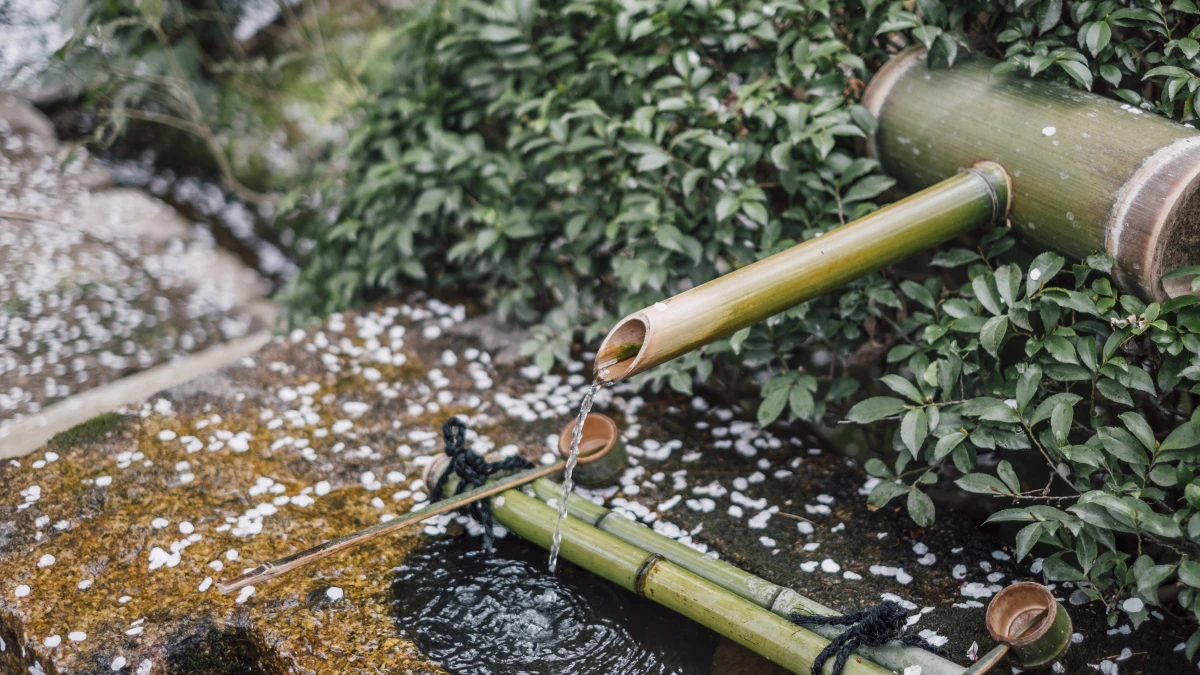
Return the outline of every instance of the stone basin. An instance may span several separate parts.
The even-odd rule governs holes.
[[[393,583],[409,554],[439,537],[469,537],[474,526],[449,517],[376,541],[240,594],[219,596],[213,581],[415,508],[428,492],[418,481],[422,466],[441,449],[439,426],[451,414],[467,417],[476,451],[517,452],[541,462],[572,415],[587,380],[583,361],[549,375],[511,355],[511,339],[487,342],[503,328],[467,316],[463,307],[416,297],[332,318],[320,327],[277,338],[254,356],[66,432],[35,453],[0,463],[0,673],[443,673],[395,623]],[[919,529],[898,507],[869,512],[861,491],[868,478],[855,462],[790,435],[785,428],[760,430],[745,412],[674,394],[645,394],[620,389],[602,391],[596,405],[622,427],[631,459],[619,485],[584,493],[658,530],[846,612],[889,598],[907,603],[916,630],[943,644],[950,658],[964,664],[974,642],[980,654],[993,646],[982,621],[987,597],[1012,581],[1035,578],[1036,561],[1017,562],[999,539],[950,513],[941,513],[935,528]],[[1072,588],[1057,587],[1078,633],[1061,672],[1081,673],[1107,659],[1123,672],[1183,673],[1189,666],[1175,648],[1187,631],[1152,616],[1140,630],[1110,629],[1098,609],[1071,604]],[[722,643],[708,673],[764,673],[768,665]]]

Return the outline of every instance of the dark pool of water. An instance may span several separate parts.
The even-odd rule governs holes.
[[[523,542],[503,539],[491,555],[479,550],[478,538],[443,538],[409,555],[405,565],[395,569],[393,611],[399,633],[416,642],[425,654],[455,675],[551,674],[556,675],[700,675],[709,673],[718,637],[687,619],[565,562],[554,576],[547,571],[546,551]]]

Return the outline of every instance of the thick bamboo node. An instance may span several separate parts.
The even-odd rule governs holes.
[[[999,162],[1012,179],[1010,219],[1014,231],[1035,243],[1079,259],[1104,250],[1115,258],[1114,274],[1121,287],[1157,301],[1188,292],[1190,279],[1161,280],[1162,275],[1175,269],[1200,263],[1200,132],[1114,100],[1069,87],[1015,75],[991,76],[993,62],[979,56],[948,69],[929,69],[922,48],[911,48],[896,55],[875,75],[862,102],[879,120],[878,130],[867,142],[868,154],[880,160],[884,170],[912,190],[925,188],[979,161]]]

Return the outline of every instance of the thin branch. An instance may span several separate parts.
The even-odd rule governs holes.
[[[244,200],[257,204],[274,203],[275,197],[255,191],[247,187],[238,180],[220,142],[209,127],[177,116],[126,108],[120,108],[115,111],[110,110],[105,113],[111,118],[115,112],[127,117],[172,127],[200,137],[207,145],[217,164],[223,179],[231,191]]]

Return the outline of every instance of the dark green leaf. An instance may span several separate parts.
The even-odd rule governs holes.
[[[925,494],[915,487],[909,490],[907,502],[907,507],[909,515],[918,526],[925,527],[933,526],[935,519],[935,508],[932,500]]]
[[[906,409],[906,404],[902,400],[891,397],[875,397],[864,400],[853,406],[847,414],[847,420],[858,423],[865,424],[877,421],[884,418],[898,414]]]
[[[985,494],[994,494],[1011,495],[1012,493],[999,479],[988,474],[978,473],[968,473],[955,482],[959,487],[969,492]]]
[[[901,430],[901,439],[914,458],[918,457],[928,431],[928,419],[923,409],[914,409],[907,412],[902,419]]]
[[[757,416],[759,425],[765,427],[771,424],[779,417],[788,401],[790,390],[786,387],[780,387],[765,397],[761,402],[758,409]]]

